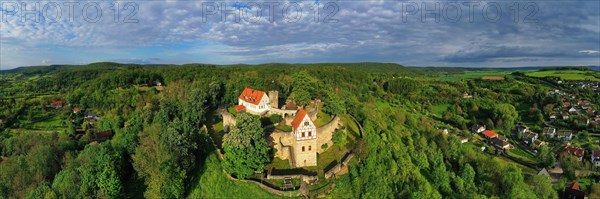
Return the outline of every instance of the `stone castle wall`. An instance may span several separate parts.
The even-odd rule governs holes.
[[[339,116],[336,115],[330,122],[325,125],[321,126],[323,127],[318,127],[317,132],[317,141],[318,151],[316,152],[321,153],[323,152],[327,149],[323,149],[320,147],[324,144],[328,144],[326,145],[331,146],[333,145],[332,139],[332,136],[336,129],[338,129],[342,124]]]

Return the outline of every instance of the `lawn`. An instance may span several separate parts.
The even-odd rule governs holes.
[[[538,77],[547,77],[551,76],[555,77],[559,77],[564,80],[585,80],[600,81],[600,79],[590,75],[587,74],[591,72],[591,71],[569,70],[552,70],[548,71],[537,71],[527,72],[526,74],[527,76]]]
[[[31,120],[33,121],[24,120],[18,121],[21,128],[31,130],[56,131],[63,131],[66,126],[64,121],[60,118],[60,113],[56,112],[47,112],[45,113],[41,112],[37,112]]]
[[[279,158],[273,158],[273,159],[270,164],[268,164],[264,167],[268,170],[270,170],[272,168],[281,169],[279,170],[286,169],[292,169],[290,166],[289,160],[283,160]]]
[[[440,105],[434,105],[432,108],[433,114],[437,115],[441,117],[443,116],[444,112],[445,112],[450,108],[451,104],[442,104]]]
[[[275,128],[281,131],[287,132],[291,132],[292,131],[292,127],[290,126],[288,126],[284,124],[286,122],[281,122],[280,125],[275,126]]]
[[[530,163],[535,164],[537,163],[536,157],[533,155],[517,147],[516,148],[508,151],[508,154],[514,157]]]
[[[227,108],[228,112],[232,114],[233,116],[237,116],[237,112],[233,106]]]
[[[262,198],[281,198],[264,190],[257,185],[249,182],[243,182],[234,180],[230,180],[222,170],[221,164],[216,153],[211,153],[206,159],[202,169],[197,173],[195,175],[191,181],[192,185],[188,198]]]
[[[329,147],[326,151],[322,153],[317,155],[318,167],[317,169],[322,171],[324,172],[325,168],[329,166],[332,162],[337,161],[337,162],[341,161],[341,159],[345,155],[344,151],[346,149],[335,144],[334,145]]]
[[[353,141],[357,141],[355,140],[360,137],[360,131],[358,126],[354,121],[349,115],[341,115],[340,118],[345,127],[349,134],[348,133],[351,142]]]
[[[315,125],[318,127],[323,126],[330,122],[332,120],[332,116],[326,113],[325,113],[321,110],[319,110],[319,113],[317,115],[317,119],[315,121]]]

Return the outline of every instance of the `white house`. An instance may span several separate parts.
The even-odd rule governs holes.
[[[591,161],[595,167],[600,168],[600,150],[593,150],[592,152]]]
[[[577,109],[574,107],[572,107],[567,111],[572,114],[577,113]]]
[[[551,138],[554,138],[556,134],[556,128],[550,127],[545,127],[543,130],[542,134],[547,136]]]
[[[556,133],[557,138],[562,139],[564,141],[570,141],[572,138],[572,131],[568,130],[561,130]]]
[[[270,109],[270,100],[266,93],[262,91],[251,89],[253,88],[245,88],[243,92],[240,95],[238,101],[238,105],[244,106],[247,112],[255,114],[262,114],[268,112]]]
[[[474,133],[481,133],[485,131],[486,130],[486,126],[484,125],[475,124],[471,127],[471,131]]]
[[[518,127],[517,125],[517,132],[521,134],[525,133],[529,131],[529,128],[527,126],[523,125],[519,125]]]
[[[538,134],[533,132],[527,132],[523,135],[523,139],[526,144],[530,144],[534,142],[534,141],[538,139]]]

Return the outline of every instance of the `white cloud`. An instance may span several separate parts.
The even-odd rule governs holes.
[[[589,55],[594,54],[600,54],[600,51],[594,50],[581,50],[577,52],[587,54]]]

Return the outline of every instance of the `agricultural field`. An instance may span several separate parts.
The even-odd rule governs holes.
[[[504,76],[509,75],[513,72],[507,71],[489,71],[485,70],[487,71],[465,71],[461,73],[455,73],[441,74],[438,76],[433,78],[437,80],[448,81],[455,81],[473,79],[479,79],[484,76]]]
[[[535,77],[559,77],[564,80],[583,80],[600,81],[600,78],[598,78],[598,75],[594,76],[591,74],[599,72],[594,71],[568,70],[549,70],[547,71],[532,71],[526,72],[524,73],[528,76]]]

